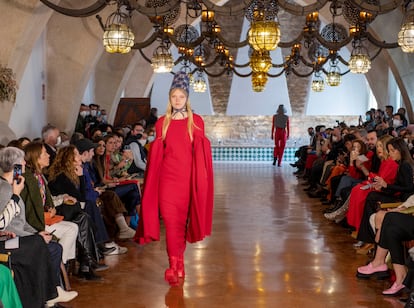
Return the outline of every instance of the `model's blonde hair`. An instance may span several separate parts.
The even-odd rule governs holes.
[[[188,120],[187,124],[188,132],[191,141],[193,141],[193,135],[194,127],[198,128],[194,123],[194,119],[188,94],[187,92],[180,88],[175,88],[170,91],[169,95],[169,99],[165,116],[162,129],[162,139],[165,140],[169,125],[170,125],[172,119],[173,109],[171,102],[171,95],[175,90],[179,90],[186,94],[186,98],[187,96],[186,105],[186,109]]]

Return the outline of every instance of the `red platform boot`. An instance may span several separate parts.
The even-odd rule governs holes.
[[[172,256],[170,257],[169,258],[169,262],[170,266],[165,272],[165,279],[170,285],[171,286],[177,286],[179,281],[178,282],[177,267],[178,258],[173,256]]]
[[[181,255],[178,257],[177,268],[177,272],[178,278],[185,278],[184,261],[184,257],[185,256]]]

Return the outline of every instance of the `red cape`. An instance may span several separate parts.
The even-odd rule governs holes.
[[[191,197],[186,238],[188,242],[193,243],[201,240],[205,237],[211,234],[212,227],[213,201],[214,194],[212,158],[210,141],[204,135],[194,134],[193,147],[193,159],[191,175]],[[134,240],[141,244],[160,240],[159,203],[158,197],[160,168],[164,152],[163,139],[157,138],[151,145],[149,156],[147,162],[147,170],[144,182],[143,196],[142,201],[138,227]]]

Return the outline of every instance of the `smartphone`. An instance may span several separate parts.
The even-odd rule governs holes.
[[[365,162],[369,160],[366,156],[362,154],[363,155],[358,155],[357,158],[359,160],[362,162]]]
[[[20,184],[20,180],[19,176],[22,176],[22,165],[20,164],[16,164],[14,165],[13,174],[13,180],[14,180],[18,183],[16,184]]]

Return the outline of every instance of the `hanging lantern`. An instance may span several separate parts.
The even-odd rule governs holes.
[[[401,48],[403,52],[409,53],[413,53],[414,51],[414,3],[410,2],[406,13],[404,22],[398,34],[398,44]]]
[[[134,44],[134,40],[135,38],[130,26],[130,19],[128,15],[122,12],[118,9],[117,11],[109,15],[106,22],[104,27],[103,42],[105,49],[108,53],[119,53],[124,54],[130,52],[131,48]]]
[[[164,45],[160,45],[154,52],[153,56],[151,60],[151,66],[153,67],[153,71],[156,73],[160,73],[171,72],[174,65],[174,61],[172,56],[169,50]]]
[[[281,34],[279,24],[274,21],[269,21],[262,20],[258,21],[253,21],[250,28],[248,32],[248,39],[249,43],[255,50],[260,51],[270,51],[276,49],[278,42],[279,44]]]
[[[253,72],[263,72],[267,73],[270,69],[272,65],[270,54],[268,51],[262,51],[264,52],[254,50],[250,58],[250,66]]]
[[[367,73],[371,67],[371,61],[367,50],[362,45],[358,45],[352,50],[351,57],[348,63],[349,68],[352,73],[363,74]]]
[[[324,89],[324,81],[322,77],[320,76],[320,72],[316,72],[315,75],[315,79],[312,80],[312,82],[311,87],[312,91],[317,92],[322,92]]]
[[[207,87],[206,81],[205,80],[201,72],[200,71],[194,79],[193,86],[193,88],[194,92],[203,93],[206,91]]]
[[[252,75],[252,87],[253,91],[257,92],[261,92],[264,91],[267,80],[268,80],[267,73],[261,72],[253,72]]]
[[[337,60],[333,61],[332,60],[329,71],[326,77],[326,83],[330,86],[334,87],[335,86],[339,86],[341,82],[341,73],[339,68],[337,65]]]

